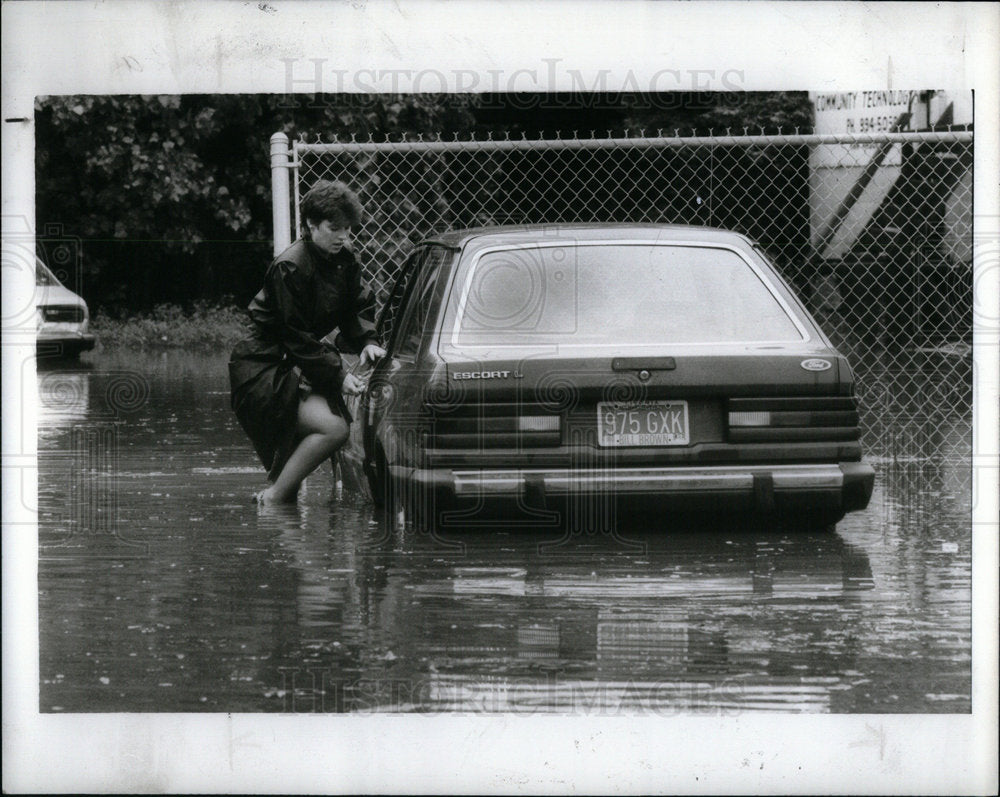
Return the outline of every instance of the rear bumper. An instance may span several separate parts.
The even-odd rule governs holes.
[[[697,510],[713,509],[752,510],[765,512],[822,509],[847,512],[866,508],[874,487],[874,470],[865,462],[834,464],[624,468],[581,470],[559,469],[503,469],[425,470],[394,467],[389,470],[396,481],[435,498],[444,505],[513,502],[527,506],[547,505],[561,501],[597,496],[638,500],[645,503]]]
[[[95,336],[88,332],[77,332],[61,330],[47,331],[43,328],[38,333],[36,340],[36,349],[41,353],[52,355],[63,354],[77,354],[81,352],[92,350],[95,346]]]

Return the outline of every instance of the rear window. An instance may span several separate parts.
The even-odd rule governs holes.
[[[455,341],[458,345],[580,344],[585,345],[692,343],[786,342],[802,340],[803,336],[777,298],[746,260],[731,250],[707,247],[648,244],[604,244],[584,246],[549,246],[486,252],[479,258],[460,296]]]
[[[36,286],[46,286],[59,284],[55,277],[51,272],[41,261],[36,259],[36,267],[35,276]]]

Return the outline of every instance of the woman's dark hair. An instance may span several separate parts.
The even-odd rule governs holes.
[[[361,224],[363,208],[356,194],[345,183],[338,181],[319,180],[310,188],[302,198],[301,211],[303,222],[302,235],[308,239],[309,233],[305,221],[317,225],[326,219],[335,228],[347,228]]]

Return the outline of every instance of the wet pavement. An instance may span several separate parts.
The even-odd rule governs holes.
[[[40,710],[44,712],[355,712],[416,711],[614,714],[736,714],[752,711],[815,712],[969,712],[971,678],[971,386],[968,358],[928,353],[908,373],[880,368],[877,358],[855,367],[867,393],[866,445],[877,474],[875,493],[867,511],[850,515],[828,534],[748,527],[696,528],[664,518],[620,524],[615,534],[469,530],[439,535],[399,528],[350,490],[338,490],[328,468],[310,477],[297,507],[259,511],[248,496],[263,484],[263,472],[229,408],[225,357],[120,352],[87,356],[81,364],[45,365],[38,373]]]

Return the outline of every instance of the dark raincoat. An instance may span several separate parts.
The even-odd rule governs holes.
[[[298,240],[276,257],[266,271],[264,286],[248,306],[251,334],[235,346],[230,359],[231,404],[241,425],[250,438],[272,481],[277,477],[296,445],[295,432],[299,401],[311,391],[326,397],[333,412],[352,422],[341,392],[346,373],[338,349],[322,340],[336,328],[339,332],[335,344],[344,350],[357,352],[374,341],[374,296],[361,280],[360,268],[353,253],[346,248],[330,256],[309,241]]]

